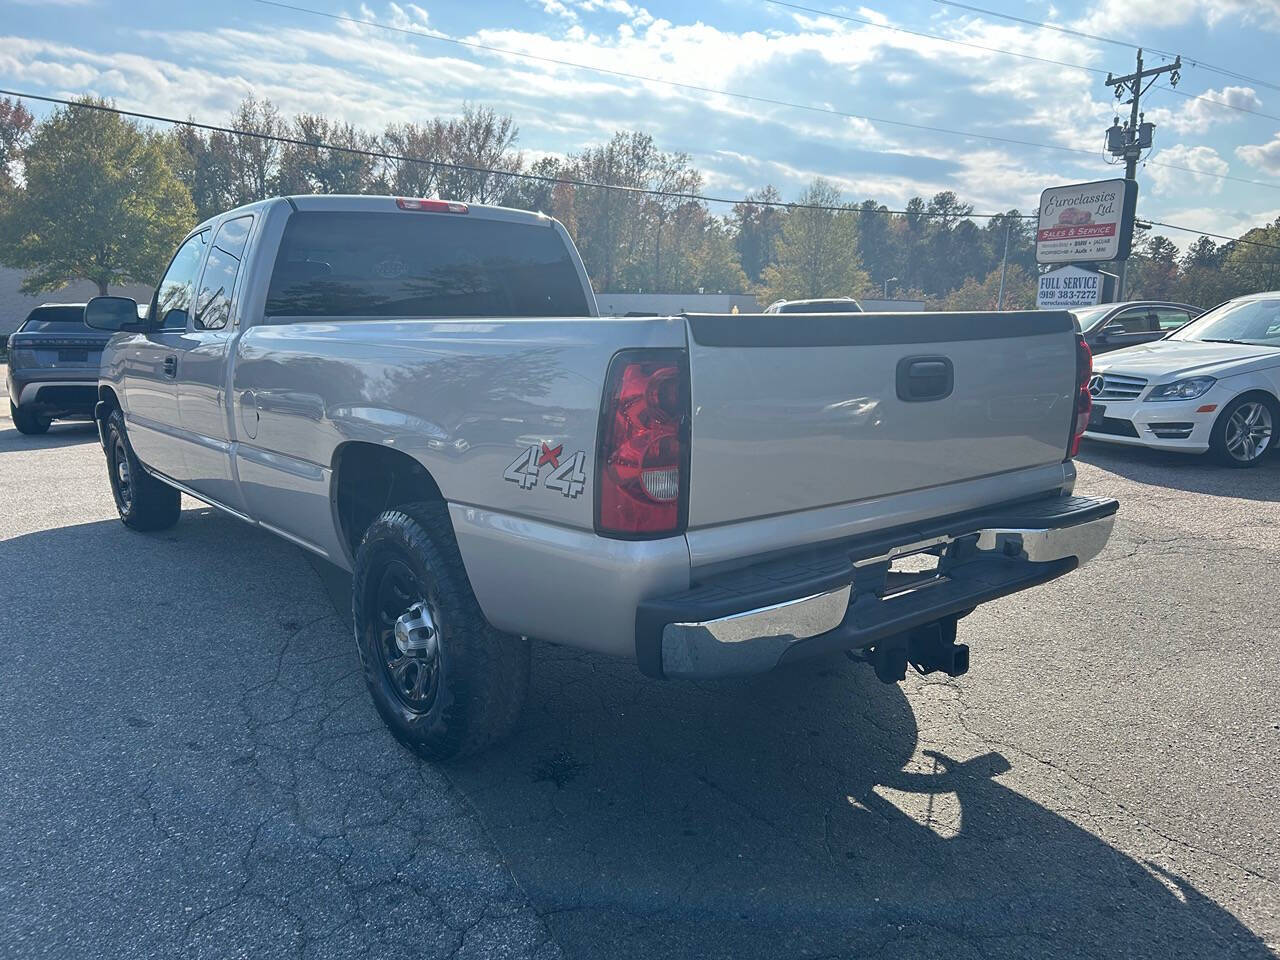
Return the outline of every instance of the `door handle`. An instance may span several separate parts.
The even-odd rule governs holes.
[[[897,365],[896,385],[898,398],[907,402],[939,401],[949,396],[954,389],[954,369],[950,359],[942,356],[920,356],[903,358]]]
[[[177,368],[177,359],[176,355],[169,355],[164,358],[163,365],[163,372],[165,376],[171,379],[176,378]]]

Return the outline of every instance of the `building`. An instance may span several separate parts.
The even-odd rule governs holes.
[[[96,284],[86,281],[77,281],[57,291],[33,295],[22,293],[20,287],[25,274],[22,270],[0,266],[0,337],[6,336],[14,331],[33,308],[44,303],[75,303],[87,301],[98,293]],[[111,294],[131,297],[141,302],[149,302],[153,288],[146,285],[135,284],[111,288]]]

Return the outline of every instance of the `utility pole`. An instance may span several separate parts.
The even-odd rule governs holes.
[[[1006,217],[1006,228],[999,286],[997,309],[999,311],[1004,310],[1004,299],[1011,223],[1012,221]]]
[[[1146,121],[1140,110],[1140,98],[1150,87],[1158,76],[1169,72],[1171,85],[1176,86],[1180,76],[1181,60],[1179,55],[1173,63],[1150,69],[1144,69],[1142,51],[1140,47],[1137,52],[1137,67],[1134,73],[1117,78],[1108,73],[1105,84],[1114,88],[1115,97],[1120,102],[1127,92],[1131,98],[1124,102],[1131,106],[1130,120],[1122,127],[1116,115],[1112,127],[1107,130],[1107,151],[1114,156],[1123,157],[1126,164],[1125,179],[1136,182],[1137,164],[1143,150],[1152,147],[1154,124]],[[1117,262],[1116,300],[1125,299],[1127,263],[1126,259]],[[1144,88],[1143,81],[1152,78]]]

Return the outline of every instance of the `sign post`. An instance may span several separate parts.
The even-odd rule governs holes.
[[[1067,308],[1094,305],[1100,302],[1103,289],[1103,279],[1101,273],[1072,266],[1068,266],[1040,275],[1037,296],[1037,308]]]
[[[1036,239],[1036,262],[1043,264],[1061,264],[1114,261],[1122,263],[1130,256],[1137,196],[1137,182],[1132,180],[1116,179],[1048,188],[1041,194]]]

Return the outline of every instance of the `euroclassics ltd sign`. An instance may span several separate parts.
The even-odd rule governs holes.
[[[1137,195],[1136,181],[1116,179],[1050,188],[1043,192],[1040,199],[1036,239],[1036,259],[1040,264],[1126,260],[1130,252]]]

